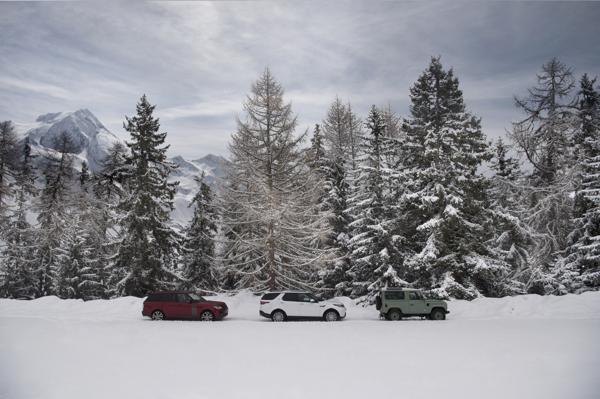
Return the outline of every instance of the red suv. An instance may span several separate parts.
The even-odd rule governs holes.
[[[154,320],[173,319],[192,319],[206,321],[220,320],[228,315],[228,307],[224,302],[207,300],[196,293],[187,291],[178,291],[176,292],[158,292],[150,293],[144,303],[142,314],[150,317]]]

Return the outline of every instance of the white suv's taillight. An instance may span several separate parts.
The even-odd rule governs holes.
[[[260,303],[262,305],[269,303],[270,301],[265,300],[261,300]]]

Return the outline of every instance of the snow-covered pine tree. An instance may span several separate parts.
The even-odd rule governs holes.
[[[59,264],[56,274],[54,292],[61,298],[97,299],[106,297],[107,285],[106,263],[107,259],[104,252],[103,217],[105,204],[92,195],[91,185],[93,177],[84,161],[79,175],[79,186],[77,190],[74,189],[69,201],[68,218],[58,254]]]
[[[489,196],[491,203],[490,210],[491,214],[490,223],[486,228],[494,233],[488,242],[488,246],[496,259],[509,265],[511,272],[495,283],[495,290],[491,293],[496,296],[524,293],[526,292],[525,283],[530,280],[529,271],[529,250],[532,244],[532,237],[527,225],[522,220],[526,217],[527,207],[523,204],[521,172],[518,160],[509,155],[509,148],[500,137],[494,147],[494,155],[490,163],[490,167],[494,173],[490,183]]]
[[[45,167],[43,172],[45,180],[45,185],[37,201],[37,207],[38,213],[37,217],[38,225],[36,241],[34,275],[35,273],[35,297],[54,294],[56,274],[60,266],[59,254],[69,218],[68,205],[71,194],[71,186],[73,182],[73,143],[65,132],[58,136],[55,144],[58,154],[49,154],[45,156]]]
[[[339,158],[347,160],[350,159],[350,144],[348,124],[349,121],[347,108],[337,96],[328,110],[326,118],[322,123],[324,140],[331,158]]]
[[[400,139],[403,134],[402,129],[402,118],[397,115],[392,109],[390,103],[382,112],[383,117],[386,128],[385,129],[385,137],[393,139]]]
[[[348,249],[348,235],[349,217],[345,212],[347,207],[348,185],[345,178],[344,159],[340,158],[333,160],[327,156],[323,138],[319,125],[317,123],[311,141],[311,146],[308,151],[308,164],[317,178],[316,203],[320,204],[318,209],[322,217],[327,220],[330,232],[327,236],[321,239],[321,247],[332,254],[319,269],[319,281],[316,286],[327,296],[344,295],[349,291],[346,282],[347,276],[346,272],[349,266]]]
[[[313,131],[313,135],[311,138],[311,145],[307,153],[307,163],[312,170],[319,174],[321,173],[320,170],[326,155],[323,140],[323,135],[319,124],[316,124]]]
[[[516,98],[516,105],[525,115],[524,119],[514,123],[511,138],[533,167],[533,173],[528,176],[526,198],[530,206],[525,221],[532,232],[535,240],[530,255],[530,265],[531,277],[527,284],[528,291],[538,293],[552,292],[556,283],[552,278],[552,266],[557,259],[557,255],[567,247],[569,234],[573,229],[572,217],[573,201],[570,194],[574,191],[575,173],[573,158],[573,133],[576,119],[574,102],[571,94],[575,84],[571,70],[555,58],[542,66],[542,72],[537,75],[537,85],[529,89],[527,98]]]
[[[575,228],[569,237],[569,245],[566,250],[564,258],[558,260],[555,271],[558,284],[557,293],[580,292],[600,289],[600,94],[595,85],[596,80],[584,75],[580,82],[577,122],[575,137],[577,168],[577,192],[575,196],[574,218]]]
[[[15,170],[15,155],[17,152],[17,136],[11,121],[2,121],[0,124],[0,226],[2,225],[3,219],[7,206],[7,200],[11,193],[11,183]]]
[[[319,273],[320,279],[318,286],[329,296],[342,296],[347,295],[352,291],[348,271],[350,266],[349,247],[351,217],[347,211],[348,206],[349,188],[343,159],[330,160],[326,157],[322,168],[325,192],[322,204],[323,210],[329,213],[329,224],[331,232],[326,241],[326,248],[333,249],[332,259],[328,260],[325,266]]]
[[[451,69],[446,71],[438,58],[432,58],[431,63],[410,90],[411,105],[409,118],[405,120],[404,127],[406,138],[402,152],[405,190],[401,198],[407,236],[412,237],[414,255],[405,262],[409,278],[421,287],[433,289],[440,297],[472,298],[491,291],[490,285],[501,275],[507,272],[504,267],[491,257],[485,245],[487,233],[485,229],[487,201],[485,187],[486,180],[477,170],[482,162],[489,159],[491,155],[482,132],[480,120],[466,110],[458,80]]]
[[[97,273],[99,284],[105,288],[104,297],[109,296],[112,289],[109,285],[110,275],[110,259],[115,255],[118,249],[119,224],[118,220],[125,212],[118,206],[124,195],[123,185],[125,181],[124,176],[128,170],[127,159],[127,147],[118,141],[110,148],[106,157],[101,163],[102,168],[100,172],[94,175],[92,179],[92,191],[95,196],[88,199],[96,206],[95,220],[99,230],[101,244],[98,249],[102,252],[97,255],[101,262],[101,266]]]
[[[403,260],[398,250],[399,238],[393,235],[393,228],[390,198],[390,171],[388,166],[385,162],[387,153],[390,149],[390,142],[385,136],[385,124],[381,112],[373,105],[366,123],[368,133],[363,139],[362,152],[363,156],[359,165],[355,185],[355,191],[349,201],[348,212],[352,215],[350,247],[351,268],[348,272],[352,280],[352,290],[351,295],[356,297],[368,295],[370,300],[382,284],[378,281],[383,279],[389,282],[389,272],[390,267],[394,268],[402,264]]]
[[[352,110],[351,103],[343,104],[337,96],[330,106],[323,122],[323,145],[325,152],[325,159],[322,165],[322,174],[324,181],[326,193],[323,204],[330,213],[329,225],[332,231],[329,241],[329,247],[335,250],[333,259],[327,262],[326,267],[320,271],[319,287],[324,290],[326,295],[348,295],[352,290],[348,270],[350,266],[349,249],[349,238],[351,216],[347,211],[348,201],[353,185],[353,180],[358,166],[362,134],[362,121]]]
[[[137,115],[127,119],[124,128],[131,134],[131,141],[126,143],[131,153],[127,156],[127,166],[123,177],[125,193],[119,203],[120,211],[124,213],[120,218],[118,248],[112,267],[113,271],[112,276],[116,294],[122,295],[145,296],[149,291],[173,287],[178,277],[175,273],[175,264],[179,254],[181,236],[169,225],[170,213],[173,208],[173,200],[178,182],[171,183],[167,182],[168,175],[176,166],[167,160],[166,152],[169,145],[164,145],[167,133],[160,131],[159,119],[152,117],[155,107],[149,103],[144,94],[136,106]]]
[[[346,112],[349,146],[349,154],[350,158],[348,174],[353,174],[357,167],[358,160],[360,156],[360,149],[362,141],[363,131],[363,122],[352,110],[352,105],[348,102],[346,105],[347,114]]]
[[[345,105],[337,96],[328,110],[326,117],[322,122],[324,147],[328,150],[326,152],[330,160],[343,159],[347,170],[355,170],[359,154],[359,150],[362,132],[361,126],[362,122],[352,111],[350,104]]]
[[[192,220],[186,230],[182,248],[182,266],[183,288],[199,290],[214,290],[218,288],[219,277],[215,265],[215,237],[218,231],[218,217],[213,199],[212,189],[205,181],[204,173],[199,177],[194,178],[198,184],[198,190],[189,206],[194,208]]]
[[[244,105],[246,120],[238,120],[237,132],[233,134],[230,149],[232,155],[226,184],[223,190],[222,218],[226,237],[228,237],[223,256],[228,280],[234,282],[236,288],[250,288],[255,290],[309,287],[316,279],[316,271],[313,266],[323,258],[324,252],[320,247],[320,240],[327,233],[314,203],[315,176],[305,162],[299,147],[307,133],[295,137],[296,119],[289,104],[284,104],[282,88],[267,68],[255,84]]]
[[[118,142],[109,148],[107,156],[101,163],[102,168],[100,172],[94,176],[94,181],[93,190],[98,198],[112,203],[114,200],[118,200],[122,193],[122,186],[124,174],[127,169],[127,149],[122,143]]]
[[[35,284],[34,267],[35,231],[28,221],[27,216],[31,203],[37,192],[35,185],[35,172],[32,166],[31,157],[31,149],[28,136],[24,141],[14,177],[15,200],[7,216],[7,224],[2,238],[6,244],[0,259],[0,297],[5,297],[23,299],[29,299],[34,298],[36,294],[34,290]]]

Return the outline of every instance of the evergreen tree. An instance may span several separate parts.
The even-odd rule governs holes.
[[[389,142],[385,137],[385,124],[380,111],[373,106],[368,117],[366,125],[370,133],[364,138],[362,151],[364,155],[358,167],[358,174],[356,180],[356,190],[350,199],[348,212],[352,215],[353,221],[350,225],[352,230],[350,242],[351,254],[351,266],[349,271],[352,281],[352,296],[360,296],[375,293],[380,284],[376,283],[385,276],[389,268],[402,264],[403,260],[398,250],[399,238],[393,235],[389,190],[390,178],[389,169],[385,162],[386,155],[389,150]]]
[[[362,131],[361,127],[362,122],[353,112],[350,104],[344,104],[337,96],[329,109],[326,117],[322,124],[323,130],[323,142],[326,149],[326,154],[331,161],[343,159],[345,169],[351,171],[356,170]]]
[[[73,192],[69,201],[68,216],[57,257],[59,262],[54,285],[54,292],[61,298],[97,299],[106,297],[107,286],[106,259],[104,248],[105,243],[102,229],[103,203],[99,201],[92,195],[90,187],[93,179],[84,161],[79,176],[79,190]]]
[[[109,260],[117,253],[119,244],[119,219],[125,214],[123,209],[119,208],[119,202],[124,199],[125,174],[129,172],[127,161],[127,148],[118,141],[109,150],[108,154],[101,163],[102,167],[99,173],[94,175],[91,183],[94,196],[87,198],[95,209],[94,216],[99,235],[97,238],[99,242],[97,249],[101,252],[97,253],[98,261],[96,274],[99,287],[105,287],[102,292],[95,292],[90,295],[107,297],[111,289],[109,285],[111,271]]]
[[[403,135],[402,128],[402,119],[392,110],[389,104],[382,112],[382,114],[386,128],[385,129],[385,137],[392,139],[399,139]]]
[[[557,293],[578,292],[600,288],[600,94],[594,86],[596,80],[584,75],[580,82],[577,125],[575,136],[575,142],[578,168],[577,177],[577,192],[575,197],[574,216],[575,228],[569,237],[569,245],[566,250],[564,258],[558,260],[555,273],[558,283]]]
[[[204,173],[200,178],[196,178],[199,189],[189,206],[194,207],[194,213],[190,224],[187,229],[182,249],[183,255],[183,269],[184,289],[196,289],[213,290],[218,288],[219,277],[216,272],[214,260],[215,256],[215,239],[218,229],[217,225],[218,217],[213,200],[213,195],[211,190],[204,180]]]
[[[444,297],[473,298],[482,293],[487,294],[493,292],[493,281],[508,271],[491,257],[485,245],[487,233],[485,229],[487,200],[486,193],[486,180],[476,171],[481,163],[491,157],[481,129],[480,120],[466,111],[458,80],[452,70],[444,70],[438,58],[433,58],[429,66],[410,90],[411,105],[410,109],[411,117],[404,122],[406,137],[403,150],[403,180],[405,187],[401,200],[407,233],[412,239],[414,254],[405,263],[407,274],[418,285],[424,288],[432,288],[437,295]]]
[[[58,155],[52,154],[46,155],[46,163],[44,171],[45,185],[38,200],[38,214],[37,247],[35,253],[36,262],[35,269],[35,295],[39,297],[54,294],[55,282],[57,272],[60,267],[59,260],[59,254],[65,233],[68,220],[68,201],[70,197],[73,178],[73,145],[69,137],[65,132],[58,137],[55,147],[58,151]]]
[[[7,207],[7,200],[11,193],[11,180],[15,172],[14,160],[14,154],[16,154],[17,138],[12,121],[4,121],[0,123],[0,226],[2,225],[3,217]]]
[[[180,244],[181,237],[169,224],[170,213],[173,208],[173,200],[178,182],[167,183],[168,175],[176,166],[167,160],[166,152],[169,146],[164,146],[167,133],[161,133],[159,120],[153,117],[154,108],[143,95],[137,105],[137,115],[131,118],[127,118],[124,127],[131,135],[131,141],[126,143],[131,153],[127,158],[127,167],[123,176],[125,193],[118,206],[123,213],[119,224],[120,234],[117,253],[113,265],[113,280],[117,295],[145,296],[149,291],[171,288],[177,278],[174,270]]]
[[[107,157],[101,163],[102,168],[99,174],[94,178],[94,192],[98,198],[108,202],[112,202],[119,199],[122,193],[122,185],[124,182],[124,175],[127,170],[127,149],[122,143],[118,142],[109,148]]]
[[[506,264],[510,270],[506,276],[502,276],[502,280],[496,282],[496,289],[492,294],[498,296],[522,293],[526,291],[525,285],[530,280],[529,259],[529,250],[533,241],[532,235],[527,226],[523,222],[528,210],[524,204],[520,167],[518,161],[509,155],[509,147],[505,145],[502,139],[498,139],[494,148],[494,154],[490,166],[495,174],[492,178],[489,190],[491,219],[489,225],[485,228],[495,233],[488,242],[488,246],[496,259]]]
[[[353,174],[357,167],[358,160],[360,156],[360,150],[363,132],[362,128],[363,124],[361,120],[352,110],[351,103],[346,103],[346,116],[347,122],[349,149],[349,155],[350,159],[348,171],[349,174]]]
[[[0,261],[0,297],[27,299],[33,298],[36,294],[35,289],[34,267],[35,231],[26,218],[31,205],[31,201],[37,192],[35,185],[35,172],[31,163],[31,148],[27,137],[23,145],[20,159],[15,177],[15,202],[8,216],[8,221],[3,237],[5,248]]]
[[[310,148],[308,152],[308,156],[307,163],[312,170],[319,174],[321,173],[322,166],[326,156],[325,151],[320,125],[316,123],[311,140],[311,144]]]
[[[235,288],[250,288],[258,290],[308,287],[317,279],[313,265],[320,262],[324,255],[320,247],[321,238],[324,234],[324,226],[314,203],[315,191],[318,187],[314,173],[306,165],[299,147],[306,134],[295,137],[294,132],[297,123],[290,104],[284,104],[282,88],[267,68],[260,79],[253,85],[251,94],[244,105],[246,120],[238,120],[238,130],[232,137],[230,148],[232,155],[227,184],[224,188],[222,211],[225,234],[228,238],[223,255],[228,279],[235,282]]]
[[[330,159],[327,155],[319,125],[316,124],[309,152],[309,165],[318,179],[318,187],[322,187],[317,192],[316,202],[320,204],[319,210],[328,223],[330,233],[321,240],[322,248],[330,252],[331,256],[320,269],[318,287],[328,296],[335,295],[339,296],[349,294],[349,288],[346,282],[349,264],[348,249],[349,215],[345,212],[347,207],[348,185],[345,174],[344,162],[343,158]]]

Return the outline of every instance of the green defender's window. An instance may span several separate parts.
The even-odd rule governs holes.
[[[384,293],[385,295],[385,299],[388,300],[403,300],[405,299],[405,295],[404,291],[388,291]]]
[[[423,299],[420,293],[418,292],[411,292],[413,291],[409,292],[409,300],[418,300]]]

